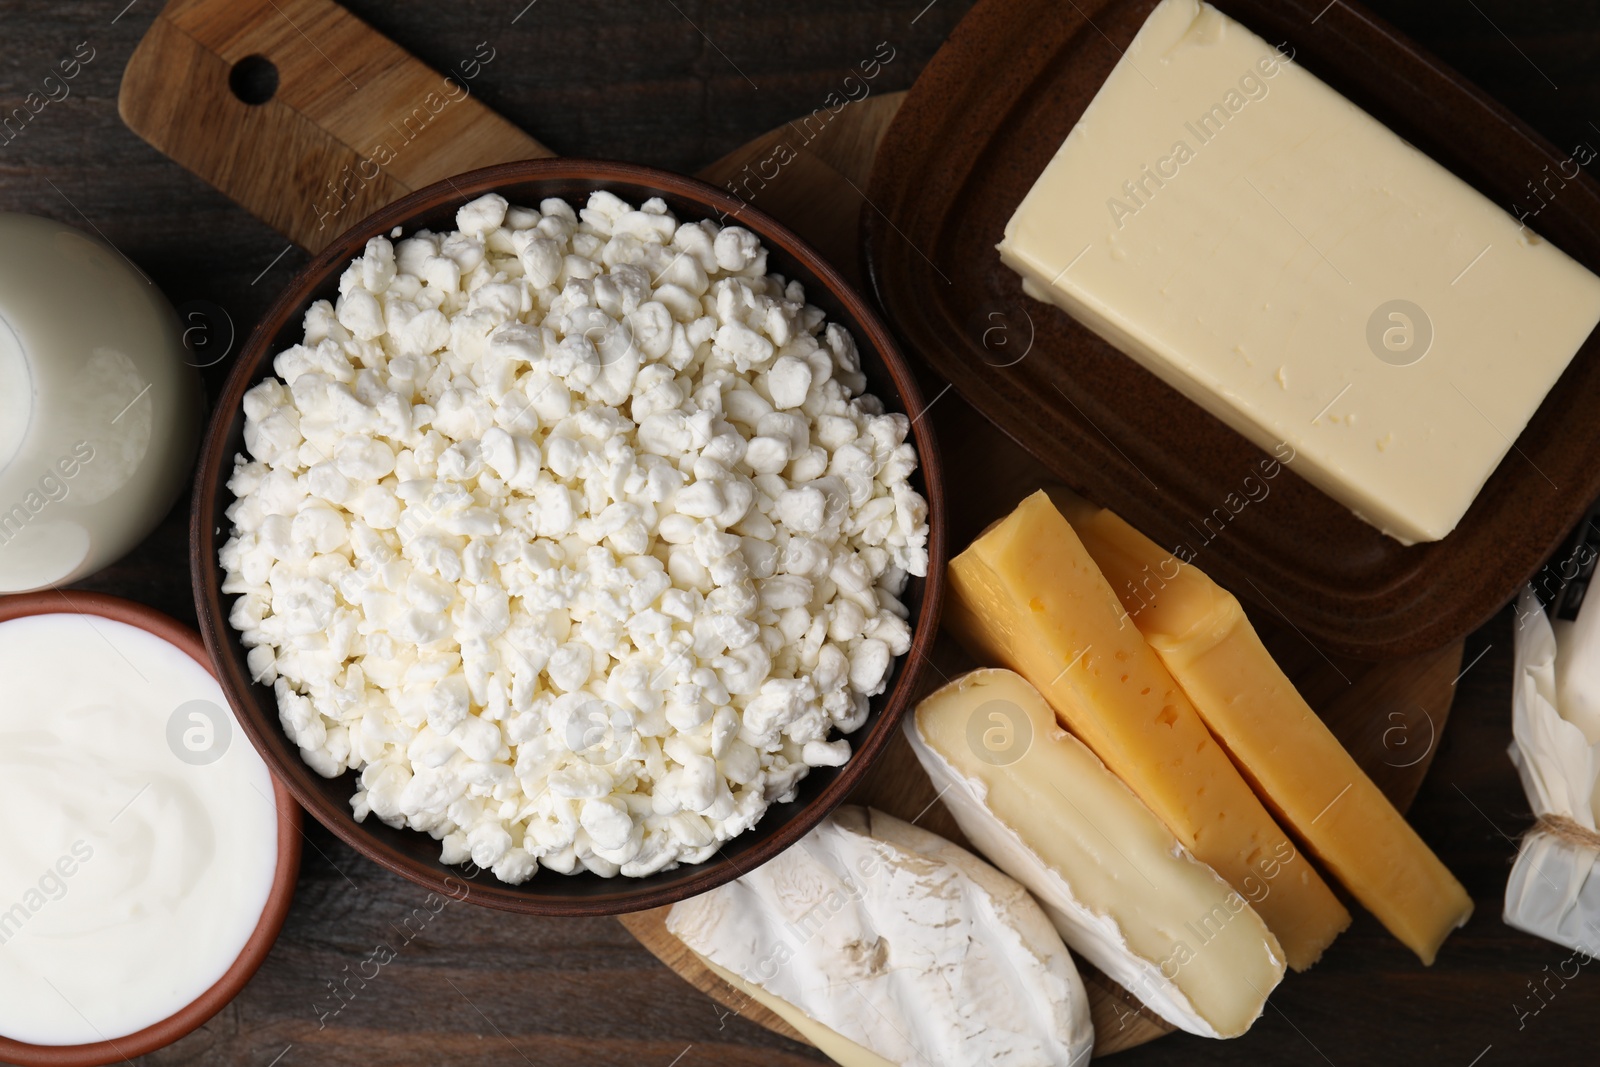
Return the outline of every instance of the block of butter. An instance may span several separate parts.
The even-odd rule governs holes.
[[[1380,530],[1406,544],[1440,539],[1452,530],[1600,318],[1600,279],[1240,24],[1198,0],[1162,0],[1006,226],[999,252],[1033,297],[1053,303],[1268,452],[1285,443],[1293,449],[1292,469]]]
[[[1430,965],[1448,934],[1467,921],[1474,909],[1471,897],[1338,741],[1271,657],[1236,599],[1191,564],[1182,563],[1115,515],[1067,492],[1052,490],[1052,497],[1123,603],[1125,610],[1268,807],[1387,929]]]
[[[1092,558],[1044,491],[1036,492],[949,563],[945,625],[981,661],[1010,668],[1036,686],[1066,726],[1164,822],[1182,844],[1251,902],[1280,942],[1290,968],[1308,969],[1351,919],[1315,869],[1273,819],[1203,723],[1196,710],[1134,625]]]

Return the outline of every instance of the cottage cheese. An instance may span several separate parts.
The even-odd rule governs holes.
[[[907,419],[868,397],[852,337],[805,301],[801,285],[766,272],[766,251],[747,229],[676,220],[656,198],[637,208],[600,191],[580,211],[555,198],[529,210],[491,193],[460,208],[456,232],[374,238],[341,277],[337,302],[317,301],[305,315],[305,340],[276,356],[275,374],[246,393],[245,447],[230,479],[232,535],[219,555],[254,678],[274,688],[284,729],[319,774],[360,771],[353,812],[433,834],[447,863],[473,862],[516,884],[538,867],[634,877],[705,859],[793,792],[811,767],[842,765],[869,706],[910,644],[905,582],[927,572],[927,505],[907,482],[916,465]]]

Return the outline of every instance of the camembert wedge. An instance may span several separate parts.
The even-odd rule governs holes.
[[[982,853],[1032,892],[1068,945],[1172,1024],[1205,1037],[1231,1037],[1247,1031],[1285,970],[1279,943],[1246,900],[1178,844],[1169,830],[1081,742],[1060,728],[1050,707],[1032,686],[1011,671],[985,668],[965,675],[923,700],[904,727],[912,746],[964,833]]]
[[[1349,914],[1255,795],[1135,625],[1066,520],[1042,490],[1028,498],[949,563],[945,625],[982,660],[1014,669],[1039,689],[1061,720],[1171,829],[1180,842],[1248,899],[1282,944],[1289,965],[1298,971],[1309,967],[1350,921]]]
[[[672,906],[666,928],[697,954],[794,1024],[831,1056],[850,1067],[892,1063],[936,1067],[1082,1067],[1092,1054],[1093,1038],[1087,995],[1068,951],[1040,907],[1019,884],[969,852],[927,831],[869,808],[844,807],[779,857],[733,882]]]
[[[1113,514],[1069,493],[1052,490],[1052,496],[1119,597],[1127,613],[1267,805],[1346,888],[1426,964],[1431,964],[1446,936],[1466,921],[1473,909],[1472,899],[1322,722],[1268,653],[1236,599],[1193,565],[1182,562]]]
[[[895,1063],[852,1041],[807,1015],[800,1009],[768,992],[760,986],[736,973],[722,967],[703,956],[698,956],[700,962],[714,974],[750,1000],[765,1007],[791,1026],[840,1067],[898,1067]]]

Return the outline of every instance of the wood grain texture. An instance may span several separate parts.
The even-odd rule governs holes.
[[[818,1064],[821,1054],[728,1013],[659,963],[616,922],[503,915],[451,905],[423,926],[404,926],[424,896],[310,823],[297,897],[277,946],[245,992],[207,1026],[167,1050],[135,1060],[139,1067],[364,1067],[389,1064],[470,1067],[692,1067]],[[513,24],[524,0],[459,0],[447,9],[419,0],[349,0],[358,15],[437,70],[449,69],[487,39],[500,53],[474,84],[476,97],[563,154],[627,159],[691,172],[794,116],[810,113],[882,39],[901,50],[873,85],[874,94],[906,88],[970,4],[962,0],[822,0],[797,6],[690,0],[619,0],[603,5],[539,3]],[[1549,977],[1571,953],[1506,927],[1498,917],[1515,839],[1533,820],[1509,761],[1510,612],[1470,637],[1450,724],[1408,817],[1477,901],[1477,913],[1428,970],[1363,913],[1316,968],[1283,984],[1250,1034],[1228,1043],[1175,1035],[1117,1055],[1117,1067],[1285,1067],[1404,1063],[1455,1067],[1587,1062],[1593,1055],[1593,1005],[1600,1001],[1600,969],[1590,963],[1561,984]],[[10,113],[81,40],[96,49],[66,100],[52,103],[0,149],[0,210],[41,214],[104,235],[145,270],[176,305],[195,311],[217,336],[249,329],[307,255],[126,129],[115,111],[121,70],[160,8],[149,0],[127,9],[126,0],[16,0],[0,16],[8,42],[0,64],[0,110]],[[1477,0],[1477,12],[1453,0],[1372,0],[1369,4],[1565,147],[1596,136],[1585,123],[1600,116],[1600,2]],[[187,500],[138,549],[79,586],[131,597],[194,625],[189,577]],[[380,941],[398,950],[395,960],[365,985],[351,977]],[[962,421],[940,421],[947,459],[957,458]],[[202,373],[213,392],[230,367],[226,357]],[[924,384],[937,418],[952,397],[934,400],[943,382]],[[745,83],[701,31],[758,83]],[[1528,983],[1549,982],[1536,1000]]]
[[[501,162],[552,155],[549,150],[471,97],[471,84],[495,50],[478,51],[445,76],[433,71],[330,0],[172,0],[158,16],[126,67],[119,97],[119,113],[132,130],[308,251],[317,252],[349,225],[404,194],[465,171]],[[230,72],[247,57],[262,57],[277,69],[277,91],[263,104],[244,103],[230,88]]]

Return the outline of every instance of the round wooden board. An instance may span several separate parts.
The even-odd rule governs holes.
[[[1462,642],[1409,659],[1373,663],[1324,655],[1282,620],[1255,616],[1254,624],[1282,667],[1364,769],[1402,811],[1409,807],[1432,759],[1449,710],[1462,656]],[[859,285],[858,222],[862,212],[875,210],[864,195],[875,150],[905,94],[872,96],[832,114],[825,108],[756,139],[701,172],[702,178],[727,188],[795,230]],[[957,549],[1051,477],[1032,457],[979,415],[942,381],[925,373],[922,385],[943,451],[952,519],[951,544]],[[850,799],[904,818],[959,843],[967,844],[902,738],[898,737]],[[798,1041],[805,1040],[781,1019],[712,974],[664,927],[668,907],[620,917],[622,924],[668,967],[737,1015]],[[1079,961],[1090,996],[1098,1056],[1143,1044],[1172,1030],[1118,985]],[[976,665],[954,642],[942,637],[933,650],[930,689]]]

